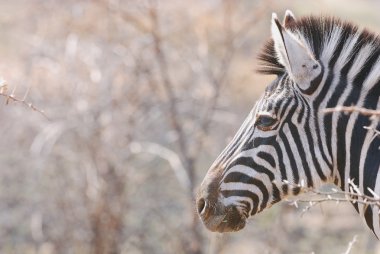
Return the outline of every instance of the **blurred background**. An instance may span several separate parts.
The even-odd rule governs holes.
[[[352,239],[357,236],[350,253],[380,253],[380,245],[350,204],[322,204],[305,213],[285,201],[251,219],[244,230],[233,234],[213,234],[205,230],[195,213],[194,195],[208,168],[226,145],[272,77],[255,74],[256,55],[270,35],[270,16],[275,11],[281,16],[290,8],[296,16],[325,13],[334,15],[380,32],[379,1],[336,0],[332,1],[204,0],[183,1],[177,0],[148,1],[108,0],[0,0],[0,74],[7,82],[9,89],[5,92],[34,105],[37,111],[21,103],[11,102],[6,106],[6,98],[1,97],[0,184],[0,253],[160,253],[345,253]],[[46,117],[37,110],[43,110]]]

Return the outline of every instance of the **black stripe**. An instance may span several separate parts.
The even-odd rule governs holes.
[[[281,195],[280,191],[277,187],[276,184],[272,183],[272,197],[273,199],[271,203],[273,204],[279,202],[281,199]]]
[[[277,154],[278,160],[279,166],[278,164],[281,174],[281,180],[287,180],[287,178],[286,169],[283,160],[283,155],[280,146],[279,147],[278,143],[276,143],[273,145],[275,149]],[[286,187],[282,186],[282,190],[285,196],[286,194],[287,196],[288,192],[287,185]]]
[[[253,169],[254,171],[268,175],[268,176],[272,182],[274,180],[274,176],[273,172],[272,172],[266,168],[258,164],[250,157],[240,157],[234,161],[228,166],[227,171],[231,168],[235,166],[240,165],[246,166]]]
[[[308,142],[312,160],[318,174],[321,180],[326,181],[327,179],[323,172],[319,163],[317,159],[317,157],[315,153],[314,141],[311,134],[313,132],[312,131],[309,124],[311,122],[310,119],[310,109],[309,105],[302,96],[300,98],[303,103],[303,108],[307,108],[306,113],[307,111],[307,114],[305,124],[305,132]],[[324,148],[320,147],[320,150],[323,151],[322,149]],[[333,172],[331,169],[331,174],[332,176]]]
[[[379,151],[380,143],[380,138],[378,137],[374,139],[370,145],[367,153],[367,157],[365,158],[364,171],[364,194],[369,196],[373,195],[368,191],[367,187],[374,191],[376,186],[376,181],[378,172],[380,165],[380,159],[379,161],[380,153],[380,149]],[[379,129],[380,125],[377,126]]]
[[[368,207],[365,212],[364,215],[366,222],[368,226],[375,234],[376,235],[375,231],[374,230],[373,221],[373,217],[372,208],[370,207]]]
[[[378,171],[380,165],[380,161],[379,159],[380,153],[379,149],[380,145],[380,140],[379,138],[375,138],[373,142],[371,144],[368,151],[364,166],[364,186],[365,186],[364,190],[364,194],[369,196],[373,195],[368,191],[367,187],[374,191],[376,186],[376,182]],[[372,220],[372,208],[368,208],[366,211],[365,216],[366,221],[368,226],[373,230],[374,230],[374,228]],[[376,225],[377,228],[380,225]]]
[[[297,165],[294,156],[294,154],[287,139],[287,137],[285,133],[281,130],[280,134],[279,134],[282,141],[284,145],[285,149],[285,151],[283,151],[287,154],[290,163],[289,168],[291,170],[294,180],[295,183],[299,183],[299,177]]]
[[[266,152],[261,151],[257,153],[257,156],[270,164],[272,168],[275,168],[276,166],[275,160],[272,155]]]
[[[303,116],[304,118],[305,110],[307,103],[304,102],[302,106],[301,107],[301,111],[300,111],[297,119],[297,123],[300,124],[302,121]],[[309,115],[310,110],[308,113]],[[299,97],[302,98],[302,96]]]
[[[266,206],[269,198],[269,194],[267,189],[263,182],[257,179],[243,173],[239,172],[232,172],[228,174],[224,180],[224,183],[228,183],[235,182],[248,184],[256,186],[261,192],[263,196],[263,198],[261,202],[260,211],[264,209]]]
[[[250,134],[248,138],[246,138],[246,141],[241,148],[241,151],[239,152],[242,152],[253,149],[255,146],[254,140],[253,137],[255,135],[255,131],[256,127]]]
[[[243,204],[245,205],[243,206],[245,206],[247,210],[246,215],[248,218],[249,214],[248,214],[251,209],[251,204],[247,201],[238,201]]]
[[[350,179],[354,179],[354,183],[358,185],[359,181],[359,174],[360,156],[363,146],[365,138],[365,137],[368,131],[362,127],[367,126],[369,126],[371,122],[368,117],[369,116],[358,115],[358,116],[353,128],[350,139],[351,139],[350,152]],[[345,177],[345,169],[342,169],[342,171],[341,175]],[[364,184],[364,186],[369,186],[366,184]],[[365,173],[363,177],[367,176],[365,175]],[[377,173],[377,168],[376,171]]]
[[[287,196],[289,189],[289,188],[288,184],[284,184],[286,183],[282,184],[282,190],[285,196],[286,194]]]
[[[253,124],[251,125],[247,124],[240,134],[239,135],[237,139],[233,138],[233,140],[235,139],[234,143],[233,143],[228,151],[222,152],[226,154],[224,154],[224,158],[221,158],[220,162],[221,164],[225,162],[232,157],[232,156],[236,151],[240,144],[242,139],[244,139],[243,133],[244,135],[249,127],[249,129],[248,133],[253,133]]]
[[[257,214],[258,208],[259,199],[257,195],[249,191],[245,190],[224,190],[220,192],[222,193],[222,195],[226,198],[234,196],[241,197],[246,197],[251,199],[253,204],[251,215]]]
[[[279,115],[280,111],[283,107],[283,103],[284,104],[286,100],[282,99],[281,100],[277,100],[275,103],[274,109],[274,113],[276,116]]]
[[[313,182],[311,173],[310,168],[307,162],[306,157],[305,151],[303,149],[304,147],[297,129],[292,123],[289,123],[289,127],[291,134],[298,149],[304,172],[305,172],[307,184],[308,187],[312,187],[313,186]]]
[[[284,116],[286,111],[290,104],[291,104],[292,100],[288,99],[287,99],[285,104],[282,109],[280,113],[279,111],[279,119],[283,119]]]

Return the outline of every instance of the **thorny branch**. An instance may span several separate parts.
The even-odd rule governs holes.
[[[361,192],[358,187],[354,182],[352,178],[348,180],[349,187],[349,191],[342,191],[334,188],[330,191],[322,191],[307,187],[301,182],[300,184],[292,184],[285,180],[282,182],[293,188],[300,188],[301,193],[308,193],[313,196],[305,199],[301,199],[297,198],[293,200],[287,200],[289,203],[297,208],[299,207],[298,203],[307,203],[307,206],[303,208],[302,213],[303,214],[308,211],[313,207],[318,204],[328,201],[333,201],[337,203],[344,202],[350,202],[354,204],[356,203],[364,205],[365,209],[369,206],[374,206],[378,208],[380,213],[380,196],[371,189],[367,188],[368,192],[373,196],[369,196]]]
[[[42,115],[47,119],[50,120],[48,116],[45,114],[43,110],[41,110],[33,105],[32,103],[26,101],[27,93],[30,91],[28,90],[25,94],[23,99],[20,99],[16,97],[15,96],[13,93],[7,93],[8,87],[6,81],[2,80],[0,82],[0,96],[6,98],[5,104],[7,105],[11,103],[9,102],[17,102],[22,104],[30,108],[34,111],[38,112]]]
[[[350,113],[357,112],[363,115],[368,116],[380,116],[380,110],[375,110],[363,108],[355,106],[338,106],[334,108],[327,108],[322,111],[325,113],[330,113],[339,112]]]

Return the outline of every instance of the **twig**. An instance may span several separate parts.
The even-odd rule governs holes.
[[[354,235],[353,239],[349,242],[347,249],[343,254],[348,254],[350,253],[354,243],[357,241],[357,235]]]
[[[23,99],[20,99],[14,96],[13,92],[10,94],[7,93],[7,85],[3,79],[0,83],[1,83],[0,88],[0,96],[2,96],[5,98],[6,98],[5,104],[8,105],[11,101],[20,103],[28,107],[44,116],[46,119],[50,120],[48,116],[45,114],[43,110],[41,110],[33,105],[32,103],[26,101],[26,98],[27,94],[25,94]],[[28,90],[29,92],[29,89]]]
[[[380,138],[380,131],[374,128],[375,127],[368,126],[364,126],[363,128],[368,130],[372,130],[373,131],[375,136],[379,136]]]
[[[376,129],[376,125],[374,121],[380,117],[380,110],[376,110],[363,108],[355,106],[338,106],[334,108],[327,108],[322,111],[325,113],[331,113],[338,112],[351,113],[356,112],[362,115],[370,117],[371,118],[372,122],[371,126],[364,126],[363,128],[368,130],[372,130],[374,134],[374,137],[380,137],[380,131]]]
[[[292,188],[300,188],[302,193],[310,193],[318,197],[315,198],[288,200],[292,206],[298,207],[298,202],[304,203],[308,203],[308,205],[302,209],[302,215],[316,205],[328,201],[333,201],[337,203],[344,202],[358,203],[367,206],[376,206],[380,208],[380,199],[379,195],[372,190],[368,188],[368,191],[374,196],[369,196],[364,194],[360,192],[359,188],[354,184],[353,180],[349,179],[348,182],[350,186],[350,192],[333,189],[332,191],[326,192],[316,190],[312,188],[306,187],[301,184],[291,184],[287,181],[283,182]]]
[[[334,108],[327,108],[322,111],[325,113],[343,112],[348,113],[357,112],[363,115],[368,116],[380,116],[380,110],[375,110],[357,107],[358,106],[338,106]]]

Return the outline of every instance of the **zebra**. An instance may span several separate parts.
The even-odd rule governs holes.
[[[260,63],[258,73],[275,75],[275,79],[267,86],[265,92],[256,103],[232,140],[214,162],[207,173],[199,189],[196,202],[198,213],[205,226],[211,231],[224,232],[238,231],[245,227],[247,219],[287,197],[298,195],[303,188],[317,188],[325,183],[333,183],[348,193],[352,183],[356,191],[370,197],[380,197],[380,137],[376,137],[375,129],[380,127],[379,120],[370,118],[355,112],[347,115],[337,111],[327,115],[323,109],[339,106],[353,106],[375,110],[379,108],[380,84],[380,37],[349,22],[330,16],[308,16],[297,19],[288,9],[281,23],[274,12],[271,21],[271,38],[267,41],[258,57]],[[357,211],[378,239],[380,235],[379,216],[379,207],[363,204],[363,202],[352,202]],[[363,126],[372,126],[374,129],[364,129]]]

